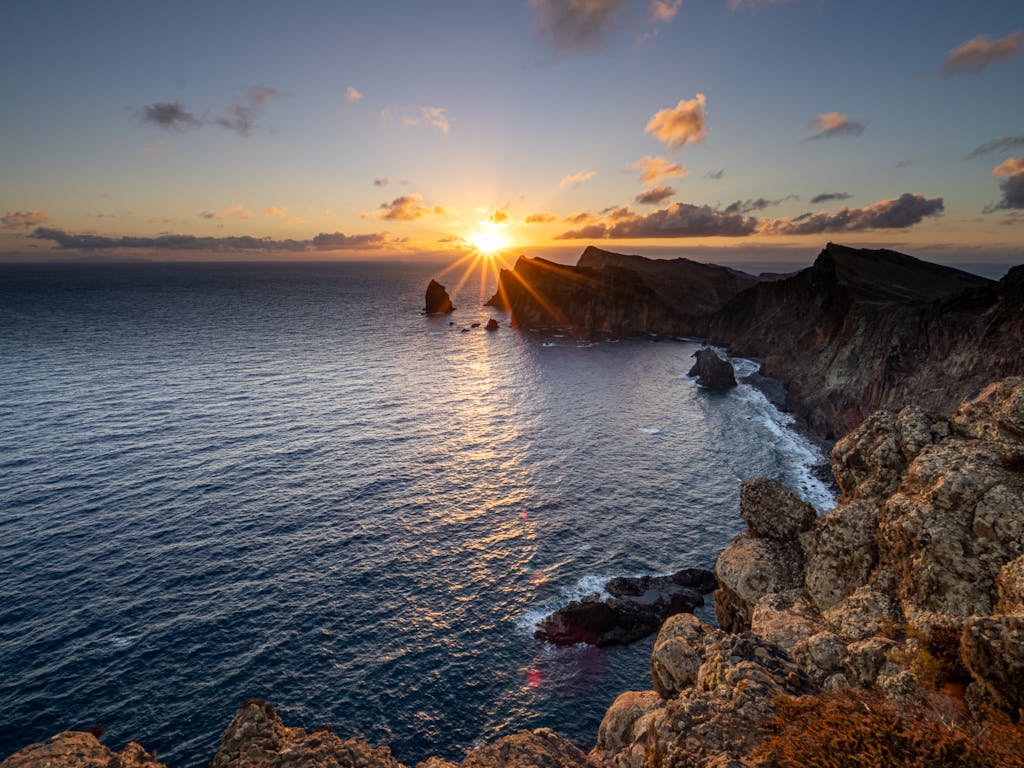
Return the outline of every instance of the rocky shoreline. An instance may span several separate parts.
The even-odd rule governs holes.
[[[664,768],[814,765],[907,765],[1024,766],[1024,377],[1000,380],[961,404],[947,420],[911,405],[897,412],[878,411],[834,445],[831,464],[842,495],[835,509],[820,517],[793,493],[771,479],[746,480],[741,488],[739,510],[748,527],[717,558],[716,628],[685,612],[663,622],[652,650],[650,688],[621,694],[609,707],[588,755],[549,729],[523,731],[467,753],[461,768]],[[340,737],[327,728],[311,731],[286,727],[266,701],[245,702],[225,731],[210,768],[309,766],[360,768],[404,768],[387,749]],[[22,750],[1,763],[2,768],[160,768],[162,764],[135,742],[115,753],[89,733],[67,732]],[[454,768],[454,764],[430,757],[417,768]]]

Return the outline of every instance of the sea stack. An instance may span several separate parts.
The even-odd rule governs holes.
[[[425,312],[428,314],[444,314],[452,312],[454,308],[445,286],[432,279],[428,285],[425,296]]]
[[[732,365],[720,357],[717,352],[709,348],[696,351],[692,356],[697,360],[688,373],[688,375],[697,377],[699,385],[707,389],[726,389],[737,385]]]

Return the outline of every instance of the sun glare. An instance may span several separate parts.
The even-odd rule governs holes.
[[[485,255],[492,255],[510,245],[508,238],[503,228],[499,228],[493,225],[482,225],[467,238],[475,250]]]

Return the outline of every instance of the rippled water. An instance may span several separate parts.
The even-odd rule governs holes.
[[[552,726],[584,746],[592,744],[605,707],[622,690],[646,687],[650,640],[621,649],[555,648],[531,639],[533,623],[546,612],[614,575],[667,572],[685,566],[712,566],[717,553],[740,528],[736,492],[742,477],[773,475],[823,504],[829,495],[805,468],[821,458],[752,387],[744,385],[726,394],[705,394],[685,377],[693,344],[626,341],[581,347],[569,339],[461,327],[486,318],[475,287],[460,294],[453,319],[419,316],[424,286],[437,266],[394,264],[4,266],[0,275],[0,757],[59,731],[105,723],[110,746],[135,738],[174,768],[206,764],[239,701],[253,696],[272,699],[287,722],[385,742],[409,765],[431,753],[457,760],[465,749],[523,727]]]

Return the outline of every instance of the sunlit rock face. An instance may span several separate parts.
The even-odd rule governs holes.
[[[728,347],[730,354],[762,358],[765,374],[782,380],[789,389],[789,407],[802,415],[815,430],[832,437],[841,436],[879,408],[898,410],[912,403],[930,412],[948,416],[961,400],[999,377],[1024,374],[1024,361],[1019,342],[1024,330],[1024,267],[1016,267],[998,283],[957,270],[925,262],[892,251],[847,248],[829,243],[812,266],[786,279],[762,282],[732,299],[708,322],[707,335]]]
[[[5,768],[166,768],[136,742],[129,742],[119,753],[101,744],[94,734],[83,732],[62,732],[41,743],[29,746],[10,756],[0,764]]]

